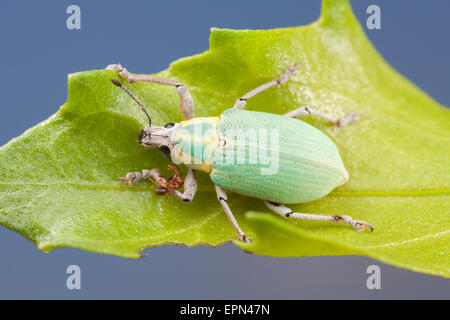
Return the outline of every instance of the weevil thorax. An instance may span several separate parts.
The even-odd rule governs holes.
[[[211,159],[213,154],[219,145],[219,138],[218,129],[219,117],[200,117],[189,120],[180,122],[173,132],[173,145],[168,147],[170,148],[172,161],[177,164],[182,163],[191,168],[209,173],[211,172]]]

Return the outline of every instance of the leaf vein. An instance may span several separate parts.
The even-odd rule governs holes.
[[[153,186],[137,186],[119,185],[115,186],[103,184],[87,184],[66,182],[50,183],[8,183],[2,182],[0,184],[0,188],[12,188],[16,187],[20,188],[25,187],[48,188],[71,187],[79,189],[115,191],[122,191],[145,192],[153,190]],[[337,196],[357,196],[361,197],[368,196],[425,196],[446,195],[450,195],[450,189],[446,188],[429,188],[431,189],[412,190],[414,189],[394,190],[365,190],[343,191],[334,191],[326,197]]]
[[[417,237],[412,239],[396,242],[389,243],[378,245],[370,246],[366,247],[372,249],[375,248],[381,248],[386,247],[397,246],[411,243],[437,237],[444,235],[450,232],[450,229],[444,231],[438,232],[434,234],[426,235],[421,237]]]

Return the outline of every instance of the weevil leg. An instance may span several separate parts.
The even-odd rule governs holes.
[[[291,218],[303,220],[320,221],[328,221],[338,223],[336,222],[342,221],[346,224],[350,225],[358,231],[363,231],[364,227],[368,227],[372,232],[375,228],[370,224],[366,222],[352,219],[350,216],[344,215],[340,216],[336,215],[329,216],[325,215],[321,215],[301,213],[294,212],[289,208],[279,203],[268,201],[264,201],[267,207],[273,211],[286,218]]]
[[[184,181],[183,187],[184,189],[183,193],[179,192],[178,190],[174,190],[173,194],[179,199],[185,202],[189,202],[192,201],[196,193],[198,184],[195,170],[189,168],[188,172]]]
[[[119,64],[111,64],[104,69],[109,70],[114,70],[118,71],[119,75],[127,79],[130,84],[137,82],[148,82],[176,87],[178,93],[180,97],[180,108],[186,120],[192,119],[194,116],[194,103],[191,95],[189,91],[186,86],[182,83],[173,80],[162,78],[156,77],[151,75],[141,74],[130,74],[127,69],[123,67]]]
[[[149,174],[150,170],[145,169],[141,171],[143,172],[131,172],[127,173],[125,177],[122,177],[118,179],[121,181],[125,181],[132,185],[136,184],[140,180],[149,178],[150,176]]]
[[[280,76],[280,77],[269,82],[263,84],[255,88],[236,100],[235,104],[234,104],[233,108],[244,109],[246,105],[246,101],[250,98],[254,96],[263,91],[272,87],[278,86],[288,81],[291,76],[296,73],[296,71],[301,67],[301,62],[296,65],[289,65],[285,71]]]
[[[133,172],[127,173],[126,177],[120,178],[120,181],[128,181],[129,184],[132,185],[136,183],[142,179],[151,179],[157,183],[160,187],[165,187],[168,181],[162,176],[157,168],[155,168],[151,170],[143,169],[142,173],[138,172]],[[193,200],[197,190],[197,184],[198,186],[195,170],[189,169],[183,184],[184,190],[182,194],[179,190],[174,190],[170,193],[179,199],[185,202],[189,202]]]
[[[182,194],[178,189],[170,192],[177,198],[185,202],[189,202],[193,200],[197,190],[197,184],[198,186],[195,170],[189,169],[186,177],[183,184],[183,188],[184,190]],[[151,178],[155,181],[161,186],[165,186],[167,182],[165,178],[161,176],[159,170],[155,168],[155,169],[150,170],[149,174]]]
[[[364,111],[351,112],[346,115],[342,117],[333,117],[329,115],[308,107],[303,106],[296,109],[288,112],[283,115],[289,117],[298,118],[310,115],[323,119],[337,126],[343,127],[348,125],[359,120]]]
[[[236,231],[238,235],[240,240],[244,242],[249,242],[249,241],[246,235],[240,228],[232,212],[227,203],[227,196],[226,191],[222,188],[218,186],[215,186],[217,197],[227,217],[232,225]]]

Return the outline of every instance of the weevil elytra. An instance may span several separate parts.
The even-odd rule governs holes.
[[[276,79],[261,85],[237,99],[233,107],[224,111],[220,116],[195,118],[193,100],[186,86],[176,81],[142,74],[131,74],[119,64],[110,65],[105,69],[118,71],[119,75],[131,84],[142,81],[172,86],[176,88],[180,98],[180,108],[186,120],[179,123],[169,123],[162,127],[152,125],[150,116],[143,104],[116,79],[110,79],[114,84],[124,90],[142,109],[148,117],[149,124],[142,129],[139,135],[139,143],[145,147],[158,148],[174,163],[184,163],[189,169],[183,184],[183,193],[178,190],[182,180],[178,180],[176,185],[167,190],[168,181],[160,175],[158,169],[144,170],[140,173],[128,173],[126,177],[121,179],[133,184],[144,178],[152,179],[162,188],[181,200],[188,202],[192,201],[197,189],[196,170],[203,171],[209,174],[214,184],[219,202],[241,241],[248,241],[245,233],[241,230],[228,205],[226,190],[230,190],[243,195],[263,200],[268,208],[284,217],[305,220],[343,222],[352,226],[358,231],[362,231],[367,226],[372,232],[373,226],[367,222],[355,220],[348,215],[325,215],[294,212],[283,204],[307,203],[325,196],[335,188],[347,182],[349,177],[337,148],[330,138],[319,130],[303,121],[296,119],[309,115],[320,118],[337,126],[345,126],[358,120],[362,112],[352,112],[341,118],[336,118],[309,107],[299,107],[282,115],[243,110],[248,99],[265,90],[285,83],[299,68],[301,64],[291,65]]]

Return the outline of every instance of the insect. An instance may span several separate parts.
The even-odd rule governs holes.
[[[123,181],[127,181],[131,185],[135,184],[135,183],[143,178],[147,178],[160,187],[154,191],[158,195],[166,195],[166,199],[168,199],[168,196],[174,191],[182,187],[184,183],[179,169],[177,165],[169,165],[167,168],[175,174],[167,180],[159,173],[159,170],[155,168],[151,171],[145,169],[141,172],[131,172],[127,173],[126,177],[122,177],[118,180]]]
[[[299,69],[301,64],[291,65],[276,79],[259,86],[237,99],[233,107],[224,111],[220,116],[194,118],[194,102],[186,86],[176,81],[143,74],[131,74],[119,64],[108,65],[107,70],[114,70],[130,84],[143,81],[176,87],[180,99],[180,108],[186,120],[178,123],[169,123],[162,127],[153,125],[145,106],[116,79],[110,79],[114,84],[126,92],[141,108],[150,122],[139,133],[139,143],[145,147],[158,148],[174,163],[184,163],[189,169],[183,184],[183,193],[178,190],[181,185],[181,178],[169,188],[170,182],[160,175],[157,169],[145,170],[141,173],[130,173],[123,179],[133,184],[144,178],[153,179],[160,187],[160,194],[170,193],[184,202],[192,201],[197,189],[196,170],[208,173],[214,184],[218,200],[241,241],[249,242],[246,235],[239,226],[228,204],[226,189],[243,195],[263,200],[268,208],[283,217],[305,220],[340,222],[350,225],[358,231],[362,231],[366,227],[373,231],[373,226],[366,222],[356,220],[346,215],[328,215],[294,212],[284,204],[302,203],[316,200],[325,196],[335,188],[347,182],[350,176],[345,168],[336,145],[321,131],[298,118],[309,115],[317,117],[341,127],[357,121],[363,112],[352,112],[343,117],[336,118],[309,107],[302,106],[282,115],[244,110],[248,99],[267,89],[284,84]],[[244,138],[240,137],[236,132],[244,132]]]
[[[169,194],[183,186],[184,182],[181,176],[179,169],[176,165],[169,165],[168,167],[173,173],[174,171],[174,175],[167,180],[167,182],[165,182],[161,178],[163,178],[160,174],[160,179],[159,181],[154,181],[154,182],[161,187],[156,190],[155,189],[155,193],[159,195],[165,195],[168,197]]]

